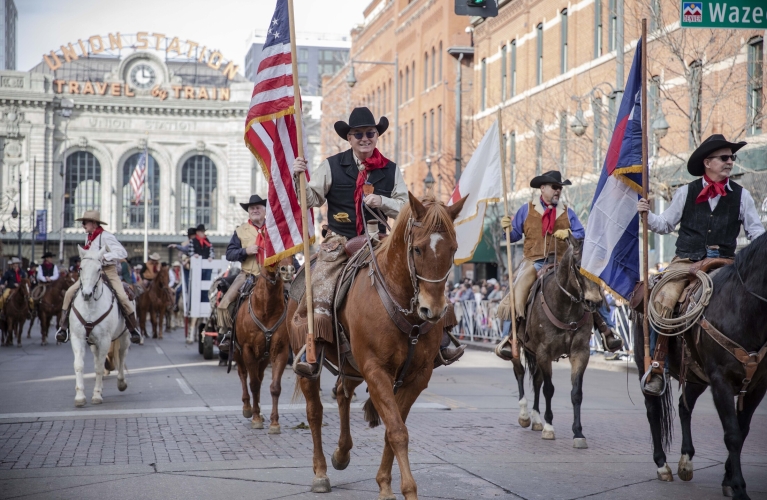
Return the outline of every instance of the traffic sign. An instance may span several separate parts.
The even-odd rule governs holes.
[[[737,0],[733,1],[721,0],[709,0],[689,1],[681,0],[681,26],[685,28],[714,28],[737,29],[758,29],[763,30],[767,28],[767,2],[763,0]]]
[[[486,18],[489,17],[496,17],[498,14],[498,0],[455,0],[455,14],[460,15],[474,16]]]

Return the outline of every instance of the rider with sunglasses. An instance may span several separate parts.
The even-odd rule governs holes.
[[[748,143],[744,142],[735,143],[729,142],[720,134],[714,134],[706,139],[691,155],[687,164],[688,173],[700,178],[677,189],[668,208],[660,216],[651,212],[649,202],[643,198],[638,201],[637,208],[640,213],[648,212],[648,227],[657,234],[669,234],[679,225],[676,254],[666,271],[684,270],[689,271],[693,264],[707,258],[733,259],[737,244],[737,238],[742,224],[749,239],[753,240],[765,231],[751,195],[747,189],[730,179],[737,151]],[[648,394],[659,395],[663,389],[662,373],[664,369],[668,338],[653,331],[651,338],[651,350],[654,343],[653,375],[648,378],[643,390]],[[689,282],[686,278],[667,282],[658,293],[654,308],[664,317],[671,317],[682,293]]]

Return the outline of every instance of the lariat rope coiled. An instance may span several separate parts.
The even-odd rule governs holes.
[[[655,308],[655,297],[666,283],[676,280],[683,279],[689,276],[689,271],[673,270],[665,272],[659,282],[654,285],[650,295],[649,303],[647,307],[650,325],[661,335],[672,337],[681,335],[695,325],[702,316],[705,309],[708,305],[713,292],[713,284],[709,275],[702,271],[697,271],[696,275],[701,283],[701,293],[699,301],[691,301],[689,309],[678,317],[668,318],[662,316]]]

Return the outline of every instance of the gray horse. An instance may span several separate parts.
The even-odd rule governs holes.
[[[592,334],[593,323],[592,314],[599,306],[603,298],[599,286],[581,274],[582,240],[577,240],[569,236],[568,241],[570,246],[557,266],[545,273],[533,287],[528,304],[526,318],[520,325],[520,341],[524,351],[524,357],[533,383],[534,399],[532,415],[528,414],[524,388],[525,367],[519,358],[512,361],[519,388],[520,426],[527,427],[532,423],[532,431],[542,431],[542,439],[555,440],[551,402],[554,392],[552,377],[552,362],[564,355],[569,356],[571,363],[571,378],[572,384],[571,397],[574,413],[573,431],[575,448],[587,448],[587,443],[582,431],[580,416],[583,376],[590,357],[589,341]],[[539,411],[539,398],[541,386],[546,399],[545,426],[541,421]]]

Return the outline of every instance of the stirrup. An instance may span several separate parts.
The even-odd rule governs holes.
[[[300,361],[306,351],[306,345],[304,345],[298,353],[294,355],[294,360],[292,368],[296,376],[312,381],[317,380],[321,374],[324,362],[324,358],[325,350],[323,345],[321,349],[316,362],[318,366],[317,372],[309,376],[305,375],[307,374],[302,373],[297,370],[297,365]]]
[[[656,362],[651,362],[650,366],[646,372],[642,377],[640,381],[640,388],[643,393],[648,396],[660,397],[664,395],[668,387],[668,381],[665,370],[660,374],[663,384],[661,391],[656,393],[652,391],[648,391],[646,388],[646,384],[647,380],[651,377],[653,373],[653,369],[659,367],[659,364]]]
[[[68,343],[70,339],[69,330],[70,329],[64,328],[59,328],[55,334],[55,339],[56,337],[57,342],[64,344]],[[59,340],[58,337],[59,333],[62,333],[63,331],[65,339],[63,340]]]

